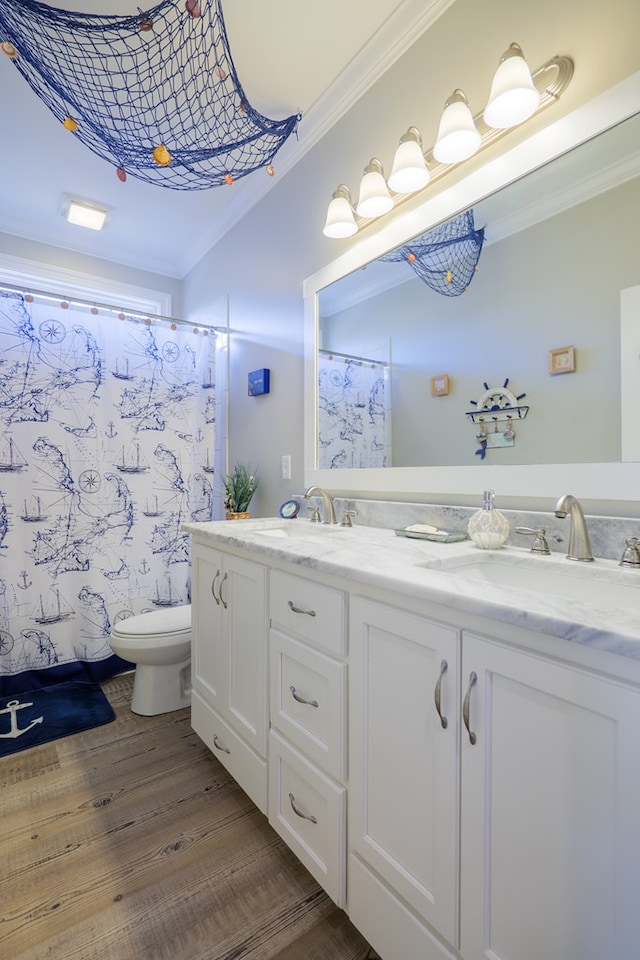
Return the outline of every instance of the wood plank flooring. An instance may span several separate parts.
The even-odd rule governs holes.
[[[132,674],[106,681],[103,687],[116,712],[115,722],[0,759],[0,805],[2,832],[0,887],[0,957],[14,960],[234,960],[364,960],[377,956],[275,833],[267,821],[191,729],[188,709],[148,719],[130,712]]]

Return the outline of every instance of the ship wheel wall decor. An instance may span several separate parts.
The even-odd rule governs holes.
[[[274,155],[298,126],[299,113],[277,121],[265,117],[253,108],[246,97],[231,57],[220,0],[166,0],[128,17],[66,11],[32,0],[0,0],[0,50],[68,131],[99,156],[115,166],[118,178],[124,182],[129,174],[150,183],[178,190],[201,190],[232,183],[262,167],[272,176]]]
[[[475,454],[484,459],[488,448],[515,446],[515,423],[525,418],[529,411],[529,405],[523,405],[519,402],[526,397],[525,393],[516,395],[508,389],[509,379],[507,377],[501,387],[490,387],[485,381],[483,394],[478,399],[469,401],[474,408],[466,412],[466,416],[479,427],[475,438],[480,442]]]

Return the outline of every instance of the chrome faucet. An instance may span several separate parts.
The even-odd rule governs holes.
[[[582,508],[578,500],[571,493],[560,497],[555,507],[555,516],[559,518],[565,518],[569,512],[570,518],[570,534],[567,558],[572,560],[583,561],[594,561],[586,522]]]
[[[330,524],[337,524],[334,499],[324,488],[313,485],[308,488],[303,496],[307,499],[314,495],[318,495],[322,497],[324,508],[324,518],[323,523]]]

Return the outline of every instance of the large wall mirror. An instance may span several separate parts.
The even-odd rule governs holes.
[[[640,267],[635,236],[640,203],[640,73],[467,177],[361,242],[305,284],[307,324],[305,480],[347,492],[474,496],[488,485],[508,497],[554,497],[570,488],[578,496],[595,500],[640,500],[640,448],[636,412],[640,407]],[[484,228],[484,243],[468,288],[461,296],[442,296],[421,279],[404,259],[390,261],[388,254],[463,211],[471,210],[476,229]]]

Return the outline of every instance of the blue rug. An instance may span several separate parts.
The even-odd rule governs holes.
[[[0,699],[0,757],[8,755],[113,721],[116,716],[108,700],[98,684],[82,682],[67,682]]]

